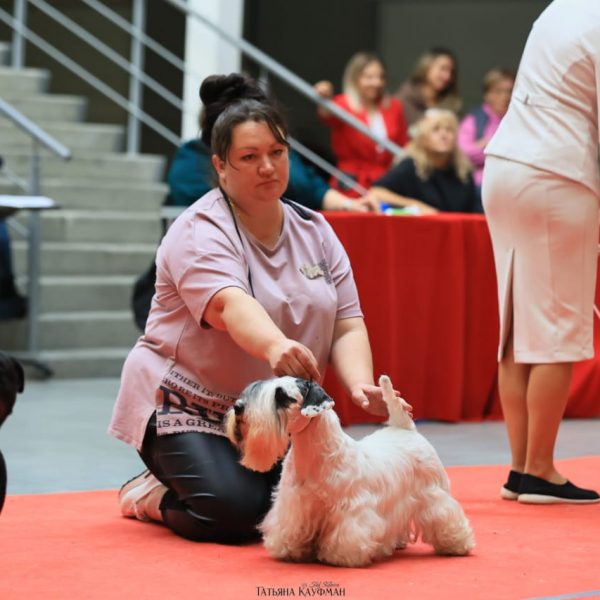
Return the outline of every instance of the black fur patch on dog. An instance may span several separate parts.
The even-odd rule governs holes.
[[[296,399],[288,395],[282,387],[277,387],[275,391],[275,401],[277,408],[286,409],[292,404],[297,403]]]
[[[334,405],[334,401],[319,384],[311,380],[309,381],[298,378],[296,382],[304,398],[302,409],[303,414],[310,413],[316,414],[325,406],[329,407]]]

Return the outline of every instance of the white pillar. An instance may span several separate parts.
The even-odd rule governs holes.
[[[241,65],[241,54],[237,48],[221,38],[200,21],[191,15],[186,22],[185,65],[193,74],[185,75],[183,92],[182,139],[187,140],[198,136],[199,132],[198,120],[200,109],[199,89],[201,81],[207,76],[213,74],[227,74],[240,71]],[[218,26],[234,36],[242,37],[244,0],[188,0],[188,5]]]

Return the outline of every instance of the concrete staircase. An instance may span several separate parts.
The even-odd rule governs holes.
[[[83,377],[118,376],[124,359],[139,334],[134,325],[130,305],[132,285],[136,277],[146,269],[153,258],[161,233],[159,213],[167,188],[162,182],[166,160],[161,156],[123,154],[124,132],[122,126],[85,123],[86,99],[79,97],[46,93],[50,76],[47,71],[36,69],[13,70],[0,65],[0,96],[70,148],[73,154],[72,161],[66,162],[43,151],[41,193],[54,199],[61,206],[59,210],[44,212],[42,220],[40,346],[39,358],[53,369],[55,377]],[[0,153],[4,158],[6,167],[26,179],[28,175],[31,139],[6,119],[0,118]],[[0,321],[0,349],[16,351],[25,349],[26,321]],[[21,289],[26,289],[26,243],[13,236],[14,263]],[[0,194],[23,193],[0,173]],[[0,60],[6,62],[9,52],[0,44]],[[24,212],[18,216],[18,221],[27,218]]]

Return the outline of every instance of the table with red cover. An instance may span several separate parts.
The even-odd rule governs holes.
[[[388,373],[396,387],[413,407],[415,418],[454,422],[502,417],[497,392],[497,364],[496,357],[498,338],[497,292],[492,249],[485,216],[447,213],[428,216],[395,216],[331,212],[324,214],[344,246],[350,258],[372,347],[375,374]],[[600,415],[600,366],[596,358],[576,365],[566,417],[590,417]],[[324,386],[336,401],[336,409],[344,425],[382,421],[353,404],[335,377],[333,370],[329,369]],[[599,356],[600,332],[595,318],[595,348]]]

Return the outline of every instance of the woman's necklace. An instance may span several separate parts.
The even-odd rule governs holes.
[[[259,233],[249,222],[244,212],[240,210],[236,203],[227,196],[225,196],[235,220],[240,222],[244,228],[248,231],[262,244],[269,248],[273,248],[277,243],[281,235],[283,227],[283,208],[280,202],[278,205],[279,215],[281,221],[275,232]]]

